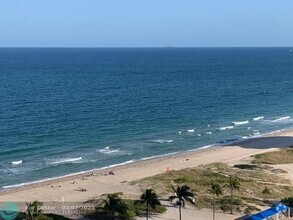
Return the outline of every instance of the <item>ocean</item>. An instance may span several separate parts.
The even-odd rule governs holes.
[[[153,157],[207,148],[216,144],[225,144],[283,129],[293,128],[293,55],[290,48],[58,48],[0,48],[0,189],[5,189],[31,182],[39,181],[94,169],[108,167]]]

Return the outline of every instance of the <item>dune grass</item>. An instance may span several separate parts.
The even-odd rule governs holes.
[[[196,195],[197,205],[200,208],[212,208],[212,196],[209,192],[209,189],[212,182],[217,182],[223,187],[224,195],[217,200],[219,200],[218,207],[225,211],[227,207],[223,207],[223,204],[226,204],[227,197],[229,194],[229,188],[226,186],[230,175],[235,175],[239,178],[241,183],[240,190],[235,193],[238,199],[238,205],[236,205],[236,211],[241,212],[247,212],[247,210],[255,210],[257,207],[266,205],[262,193],[263,189],[267,186],[271,192],[270,199],[281,199],[293,193],[293,187],[291,186],[289,181],[279,176],[272,172],[272,169],[268,169],[268,166],[264,166],[258,165],[257,167],[245,166],[243,165],[232,167],[224,163],[215,163],[194,168],[190,168],[161,174],[138,181],[134,182],[144,188],[153,188],[160,196],[168,198],[172,193],[171,185],[188,185]]]
[[[267,152],[268,153],[258,154],[253,156],[254,160],[253,159],[252,163],[257,164],[268,164],[272,165],[281,164],[293,163],[293,147],[289,147],[289,148],[280,149],[279,151]]]

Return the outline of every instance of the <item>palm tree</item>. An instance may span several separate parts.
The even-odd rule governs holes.
[[[215,197],[218,196],[222,195],[223,194],[222,189],[222,187],[217,183],[211,183],[210,193],[212,193],[213,197],[213,220],[215,220]]]
[[[32,220],[42,212],[41,207],[44,204],[38,201],[33,201],[35,202],[26,203],[26,214],[28,218],[28,219]]]
[[[161,205],[160,200],[159,202],[158,197],[155,192],[154,193],[152,189],[146,189],[146,191],[141,195],[140,199],[140,203],[142,204],[146,204],[147,206],[146,215],[146,219],[148,220],[149,214],[149,207],[153,208],[154,209],[157,205]]]
[[[182,205],[184,209],[185,207],[185,201],[189,201],[191,203],[195,205],[195,201],[194,194],[190,191],[190,187],[189,187],[186,185],[185,185],[181,187],[180,186],[176,186],[178,187],[176,188],[172,186],[172,188],[174,192],[174,196],[171,196],[169,197],[172,202],[174,199],[178,199],[177,205],[178,204],[179,206],[179,219],[181,220],[181,211]]]
[[[227,186],[230,188],[230,202],[231,210],[231,214],[233,214],[233,205],[234,193],[236,189],[237,191],[240,187],[240,182],[239,177],[238,179],[236,175],[234,176],[230,176],[228,182]]]
[[[126,212],[127,208],[126,206],[121,199],[117,194],[108,194],[106,199],[104,201],[104,206],[103,208],[111,218],[111,219],[115,220],[115,218],[122,215]]]

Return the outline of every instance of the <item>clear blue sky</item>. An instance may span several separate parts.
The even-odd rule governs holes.
[[[288,0],[0,0],[0,47],[146,47],[175,46],[192,47],[219,46],[293,46],[293,0]]]

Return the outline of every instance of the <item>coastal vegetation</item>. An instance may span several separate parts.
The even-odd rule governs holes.
[[[271,193],[270,189],[266,186],[265,185],[264,191],[263,189],[262,193],[264,196],[264,200],[265,202],[268,198],[269,195],[270,197]]]
[[[277,151],[269,152],[264,153],[255,155],[252,157],[254,158],[252,162],[254,164],[268,164],[272,165],[281,164],[293,163],[293,146],[291,147],[289,147],[281,149]]]
[[[285,197],[287,198],[283,198],[281,201],[282,203],[292,208],[293,206],[293,197]]]
[[[44,204],[43,203],[38,201],[36,201],[32,202],[26,203],[26,216],[28,220],[33,220],[38,216],[43,213],[42,212],[42,211],[40,207]]]
[[[144,203],[146,206],[146,219],[148,220],[149,216],[149,212],[151,207],[154,210],[157,206],[161,205],[161,204],[156,193],[151,189],[148,189],[141,195],[139,203],[143,205]]]
[[[149,217],[150,213],[161,214],[166,211],[166,207],[162,205],[159,201],[158,197],[154,191],[150,189],[148,189],[141,195],[139,200],[123,198],[122,199],[123,193],[117,193],[104,195],[100,198],[94,199],[86,202],[91,204],[95,204],[96,208],[94,212],[88,212],[85,216],[91,219],[103,219],[107,220],[107,219],[111,220],[118,219],[132,219],[138,216],[144,216]]]
[[[217,183],[212,182],[211,185],[211,187],[209,191],[213,196],[212,201],[213,199],[212,203],[213,207],[213,220],[215,220],[215,214],[216,202],[216,198],[214,197],[218,197],[222,195],[223,195],[223,193],[221,185]]]
[[[196,195],[196,206],[199,208],[208,208],[225,212],[235,212],[248,214],[270,204],[272,200],[280,200],[293,193],[293,187],[290,182],[290,181],[276,174],[286,172],[281,170],[277,170],[267,165],[258,164],[256,165],[237,165],[231,166],[224,163],[214,163],[176,171],[175,170],[133,182],[143,188],[147,188],[152,187],[158,194],[161,198],[172,196],[173,190],[172,186],[176,184],[181,186],[186,185],[190,186],[190,191]],[[222,195],[217,196],[218,202],[214,204],[214,198],[215,194],[211,191],[211,184],[219,184],[222,190]],[[269,194],[270,200],[264,199],[264,191],[265,187],[269,187],[270,195]],[[267,191],[265,193],[268,199]]]
[[[203,165],[197,167],[178,170],[172,170],[164,173],[139,180],[129,183],[140,186],[142,189],[146,189],[141,196],[130,197],[122,193],[106,194],[86,202],[95,206],[95,210],[89,210],[83,215],[87,218],[92,219],[119,220],[117,219],[134,219],[138,216],[148,219],[151,215],[162,214],[167,210],[165,206],[168,203],[178,208],[179,214],[176,219],[181,220],[181,215],[186,205],[193,206],[199,209],[206,208],[213,210],[213,220],[216,220],[216,212],[220,210],[229,213],[241,213],[248,214],[263,209],[264,206],[269,206],[275,201],[280,201],[291,207],[293,206],[293,199],[287,195],[293,195],[293,187],[290,180],[283,178],[286,171],[273,167],[277,162],[272,158],[276,157],[284,161],[288,162],[293,153],[292,148],[285,148],[273,153],[270,152],[256,155],[252,157],[252,163],[242,163],[230,165],[225,163],[215,163]],[[62,216],[44,213],[39,207],[43,204],[37,201],[26,204],[26,213],[20,213],[17,219],[36,220],[66,220],[67,218]]]
[[[173,185],[172,188],[174,193],[175,194],[169,197],[169,198],[171,202],[176,199],[179,200],[175,203],[178,205],[179,211],[179,220],[181,220],[182,216],[181,215],[182,206],[183,208],[185,207],[185,203],[186,201],[191,203],[191,204],[195,205],[195,202],[194,193],[190,191],[190,187],[186,185],[185,185],[181,187],[177,185],[176,189]]]
[[[135,215],[134,211],[130,209],[127,205],[127,203],[123,202],[121,198],[117,195],[119,194],[108,194],[106,199],[103,200],[104,205],[103,205],[102,209],[105,213],[110,219],[114,220],[117,218],[125,219],[130,218],[135,216]]]
[[[18,215],[15,219],[16,220],[68,220],[70,219],[60,215],[44,213],[43,212],[41,208],[43,204],[43,203],[38,201],[34,201],[32,202],[26,203],[26,208],[25,212],[19,212]]]
[[[162,205],[159,201],[158,197],[154,191],[148,188],[141,196],[140,200],[126,199],[122,199],[123,193],[117,193],[102,195],[102,197],[100,198],[87,201],[86,203],[94,204],[96,208],[94,211],[87,210],[89,211],[82,210],[82,212],[86,218],[91,219],[116,220],[125,219],[133,219],[137,216],[146,216],[147,220],[150,213],[155,214],[161,214],[166,211],[166,207]],[[26,212],[20,212],[15,220],[69,220],[69,218],[59,215],[48,213],[44,213],[41,209],[42,203],[38,201],[33,201],[35,202],[26,203]]]
[[[228,182],[226,186],[228,186],[230,190],[230,200],[231,214],[233,214],[233,205],[234,195],[235,191],[240,189],[240,181],[237,177],[236,175],[234,176],[230,176],[228,180]]]

